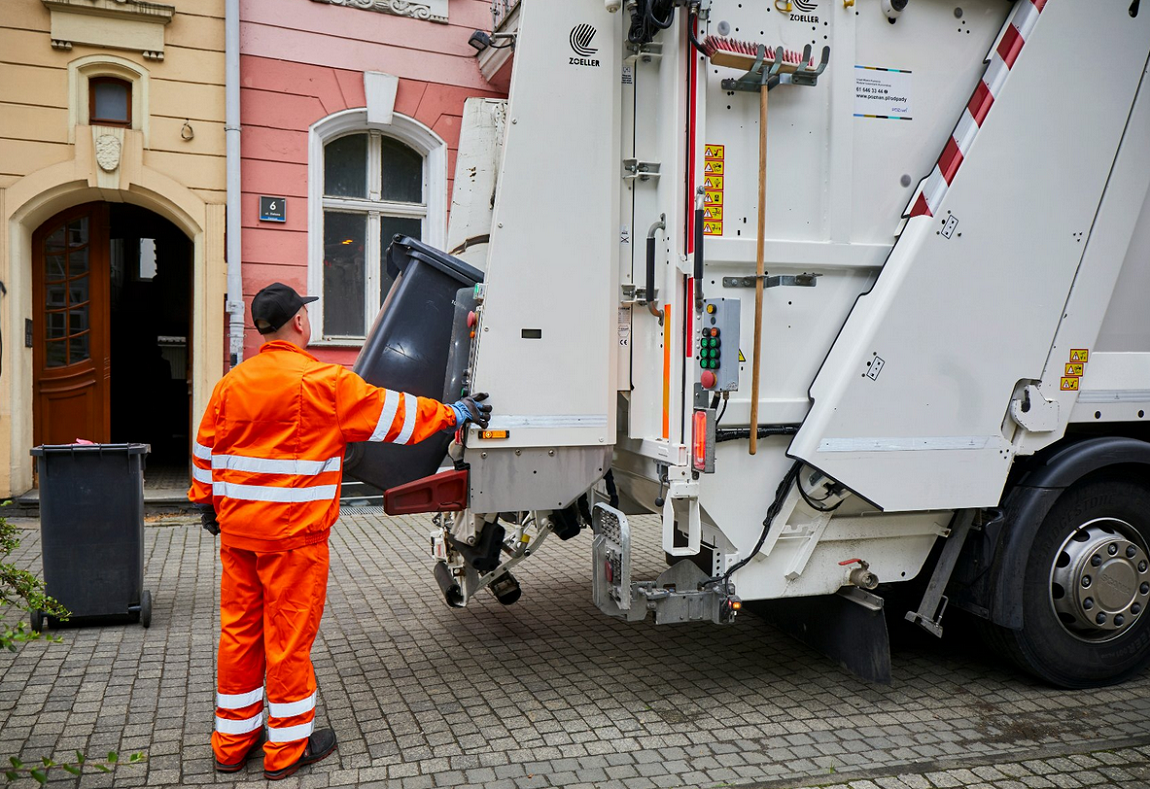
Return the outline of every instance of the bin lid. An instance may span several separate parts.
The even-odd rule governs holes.
[[[77,444],[43,445],[31,448],[30,455],[37,457],[53,454],[70,453],[87,453],[110,454],[119,453],[129,455],[145,454],[150,453],[150,445],[142,443],[110,443],[106,444]]]
[[[467,287],[484,281],[484,273],[460,259],[408,236],[397,234],[388,248],[386,261],[388,271],[394,278],[400,272],[405,270],[410,259],[414,258],[431,265],[459,280],[462,287]]]

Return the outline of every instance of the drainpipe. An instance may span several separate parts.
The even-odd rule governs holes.
[[[227,284],[226,307],[229,314],[229,356],[231,367],[239,364],[243,358],[244,309],[241,264],[241,158],[240,88],[240,0],[225,0],[226,116],[225,120],[226,142],[226,238]]]

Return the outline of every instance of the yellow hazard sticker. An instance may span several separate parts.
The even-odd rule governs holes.
[[[741,349],[740,348],[739,353],[738,360],[741,362],[745,362],[747,361]]]
[[[1084,369],[1084,364],[1080,363],[1067,363],[1065,366],[1064,375],[1067,376],[1079,377],[1083,375]]]
[[[725,145],[706,144],[705,147],[704,159],[723,159],[725,152]]]
[[[1087,363],[1089,360],[1089,353],[1088,349],[1072,349],[1070,353],[1070,362],[1076,362]]]
[[[709,175],[723,175],[724,171],[724,162],[721,160],[707,160],[704,164],[704,174]]]
[[[723,201],[723,191],[721,190],[706,190],[704,200],[705,204],[716,205],[722,205]]]
[[[708,190],[722,190],[724,180],[722,176],[711,175],[704,178],[704,187]]]
[[[723,218],[723,207],[716,205],[704,205],[704,220],[713,220],[721,222]]]
[[[1062,377],[1061,380],[1060,391],[1078,391],[1079,387],[1080,377]]]
[[[723,225],[722,221],[704,221],[704,235],[722,235],[722,229]]]

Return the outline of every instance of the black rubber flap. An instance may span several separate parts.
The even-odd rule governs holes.
[[[457,292],[463,288],[472,288],[484,278],[482,272],[466,263],[410,237],[396,236],[387,253],[387,268],[396,278],[375,320],[353,369],[370,384],[442,401],[450,351],[453,343]],[[450,432],[442,432],[413,447],[381,443],[360,443],[349,446],[345,467],[347,475],[384,490],[433,474],[444,458],[452,436]]]

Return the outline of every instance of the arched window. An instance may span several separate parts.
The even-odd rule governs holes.
[[[373,127],[367,124],[364,110],[338,114],[313,126],[310,171],[310,291],[322,297],[312,315],[315,339],[319,344],[358,344],[365,336],[393,281],[386,272],[386,250],[395,235],[407,235],[438,246],[443,244],[446,207],[445,144],[425,126],[396,114],[391,125]]]

